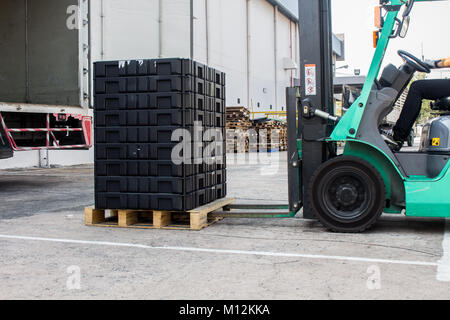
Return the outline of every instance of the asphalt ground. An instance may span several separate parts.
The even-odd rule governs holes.
[[[94,204],[93,165],[75,167],[43,169],[0,170],[0,299],[269,299],[450,299],[450,257],[449,232],[443,219],[422,219],[385,215],[373,229],[363,234],[330,234],[316,221],[303,220],[300,216],[287,219],[226,219],[201,231],[185,231],[117,229],[84,226],[84,207]],[[240,156],[235,164],[230,154],[228,161],[228,196],[236,198],[238,203],[287,204],[286,153],[277,153],[259,163],[252,163]]]

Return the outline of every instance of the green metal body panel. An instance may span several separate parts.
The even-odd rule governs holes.
[[[358,157],[372,164],[380,174],[385,184],[387,205],[384,211],[387,213],[402,213],[403,207],[399,205],[404,201],[397,194],[404,194],[404,190],[398,190],[403,187],[404,181],[400,173],[396,167],[392,162],[380,149],[365,142],[356,140],[351,140],[347,141],[344,153],[345,155]]]
[[[433,217],[450,218],[450,198],[449,194],[450,190],[450,161],[436,179],[430,179],[426,177],[418,176],[412,176],[407,178],[405,182],[406,196],[406,215],[410,216],[425,217]]]

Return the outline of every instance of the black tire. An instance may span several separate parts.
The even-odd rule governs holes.
[[[334,232],[349,233],[360,233],[370,228],[375,224],[382,213],[385,206],[385,202],[386,194],[384,182],[378,171],[369,163],[357,157],[345,156],[340,156],[325,163],[316,171],[312,178],[308,193],[309,201],[313,211],[322,224],[329,230]]]

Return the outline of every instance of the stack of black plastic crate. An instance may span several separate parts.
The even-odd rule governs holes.
[[[97,209],[151,210],[170,211],[186,211],[209,203],[226,196],[225,125],[225,74],[202,64],[186,59],[153,59],[142,60],[99,62],[95,64],[95,116],[95,200]],[[181,139],[173,141],[175,131],[182,132]],[[189,135],[192,143],[187,143]]]

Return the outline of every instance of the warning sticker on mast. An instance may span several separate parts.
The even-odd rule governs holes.
[[[306,96],[313,96],[317,94],[317,89],[316,68],[316,64],[308,64],[306,65],[305,66],[305,92]]]

